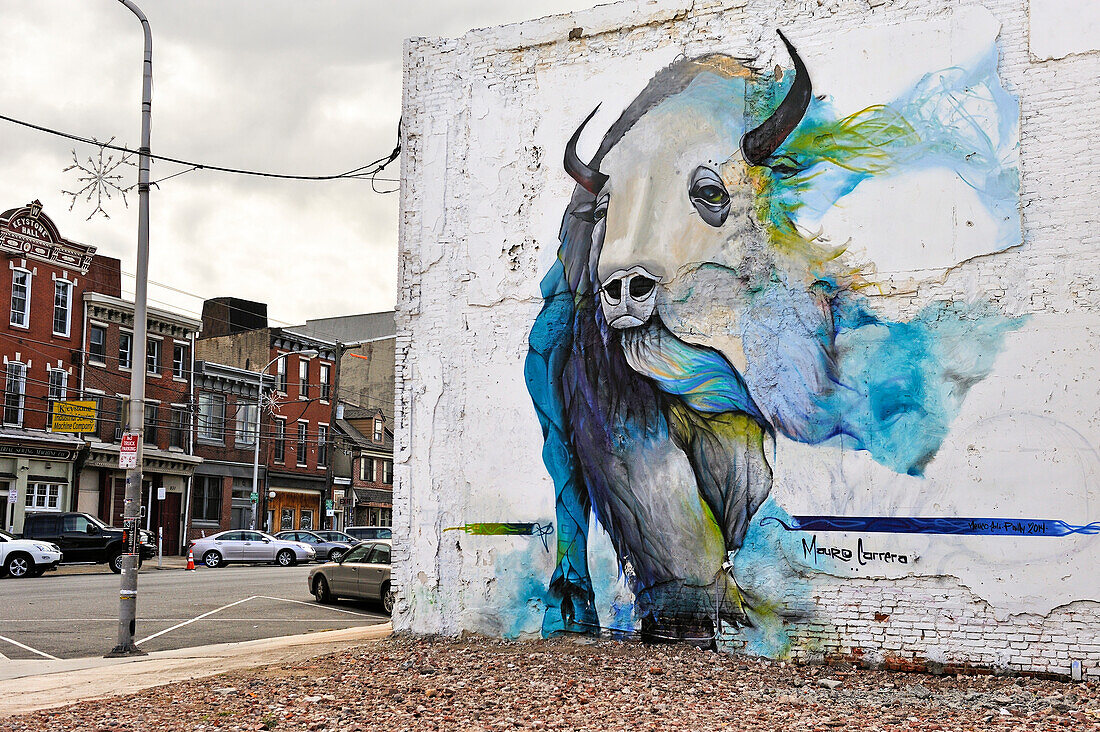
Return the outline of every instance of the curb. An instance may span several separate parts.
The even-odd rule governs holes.
[[[127,695],[148,688],[278,663],[292,663],[387,638],[392,634],[392,623],[280,637],[152,652],[145,656],[115,659],[95,658],[8,662],[0,666],[0,718],[56,707],[67,706],[81,701]]]

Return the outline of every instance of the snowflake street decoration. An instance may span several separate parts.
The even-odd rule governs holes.
[[[273,391],[263,395],[261,402],[261,409],[266,412],[275,415],[281,414],[281,409],[283,402],[278,393]]]
[[[109,219],[110,217],[103,207],[115,194],[119,195],[127,208],[126,194],[133,186],[122,187],[123,176],[120,171],[134,165],[130,153],[123,153],[116,158],[116,153],[112,152],[104,157],[108,146],[114,141],[113,137],[100,145],[97,157],[88,157],[86,163],[80,163],[74,148],[72,152],[73,164],[65,168],[63,172],[77,170],[77,183],[81,186],[77,191],[62,190],[63,194],[69,196],[71,200],[69,211],[72,211],[79,197],[89,202],[94,201],[94,207],[85,220],[89,220],[98,213]]]

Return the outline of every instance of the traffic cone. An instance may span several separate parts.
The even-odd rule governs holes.
[[[196,569],[194,561],[193,551],[189,547],[187,562],[186,570],[194,571]]]

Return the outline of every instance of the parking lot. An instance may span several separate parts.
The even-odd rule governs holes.
[[[139,647],[147,651],[182,648],[215,643],[232,642],[381,623],[389,620],[376,604],[341,601],[333,606],[315,603],[305,584],[310,567],[302,565],[293,567],[235,566],[218,569],[144,571],[139,575],[136,638]],[[0,659],[101,657],[117,643],[119,577],[99,565],[101,571],[81,574],[48,573],[41,578],[0,579]]]

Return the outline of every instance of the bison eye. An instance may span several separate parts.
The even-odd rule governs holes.
[[[721,226],[728,215],[730,204],[730,197],[720,176],[714,170],[700,165],[693,173],[689,183],[689,197],[697,212],[706,223],[712,226]]]
[[[609,199],[605,196],[598,201],[592,212],[592,217],[594,221],[599,221],[606,217]]]

